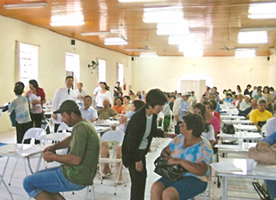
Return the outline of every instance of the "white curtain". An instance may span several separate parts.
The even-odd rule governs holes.
[[[181,83],[180,88],[182,93],[185,92],[189,92],[194,91],[195,93],[196,98],[197,96],[197,102],[200,102],[201,97],[204,92],[205,92],[206,84],[206,80],[181,80]]]

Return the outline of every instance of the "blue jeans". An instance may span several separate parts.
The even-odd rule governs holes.
[[[56,167],[43,170],[37,172],[33,174],[26,177],[23,182],[23,187],[30,197],[36,197],[40,192],[45,191],[51,193],[56,193],[60,192],[71,191],[80,190],[86,187],[86,186],[75,184],[71,182],[70,182],[66,179],[61,171],[60,165],[59,167]]]
[[[198,195],[199,194],[204,192],[207,187],[207,182],[202,181],[195,177],[191,176],[187,176],[177,181],[173,181],[163,177],[158,180],[160,182],[166,187],[164,188],[172,187],[176,189],[179,195],[180,200],[183,200],[190,199]]]

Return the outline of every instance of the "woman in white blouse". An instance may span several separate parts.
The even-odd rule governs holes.
[[[109,90],[109,86],[107,86],[107,84],[105,82],[101,82],[100,87],[103,89],[99,91],[96,97],[96,104],[95,108],[99,109],[103,107],[103,102],[106,98],[109,99],[110,103],[111,101],[111,94]]]

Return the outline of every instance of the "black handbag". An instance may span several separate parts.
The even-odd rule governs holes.
[[[159,175],[163,177],[167,178],[173,181],[177,181],[183,178],[183,173],[187,172],[187,170],[180,165],[169,165],[166,160],[165,161],[163,156],[159,156],[154,162],[155,168],[154,172]]]
[[[231,124],[224,124],[222,128],[222,132],[228,134],[235,134],[235,129],[233,125]]]

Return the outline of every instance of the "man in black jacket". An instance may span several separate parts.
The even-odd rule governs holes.
[[[163,107],[167,100],[165,94],[161,90],[157,89],[153,89],[148,92],[146,99],[146,105],[140,109],[133,115],[128,124],[127,127],[122,147],[122,157],[124,165],[129,168],[130,175],[131,179],[131,200],[144,200],[144,194],[147,174],[146,167],[145,156],[148,151],[153,137],[170,137],[172,138],[176,136],[175,134],[171,134],[165,133],[161,130],[157,128],[157,114],[162,111]]]

